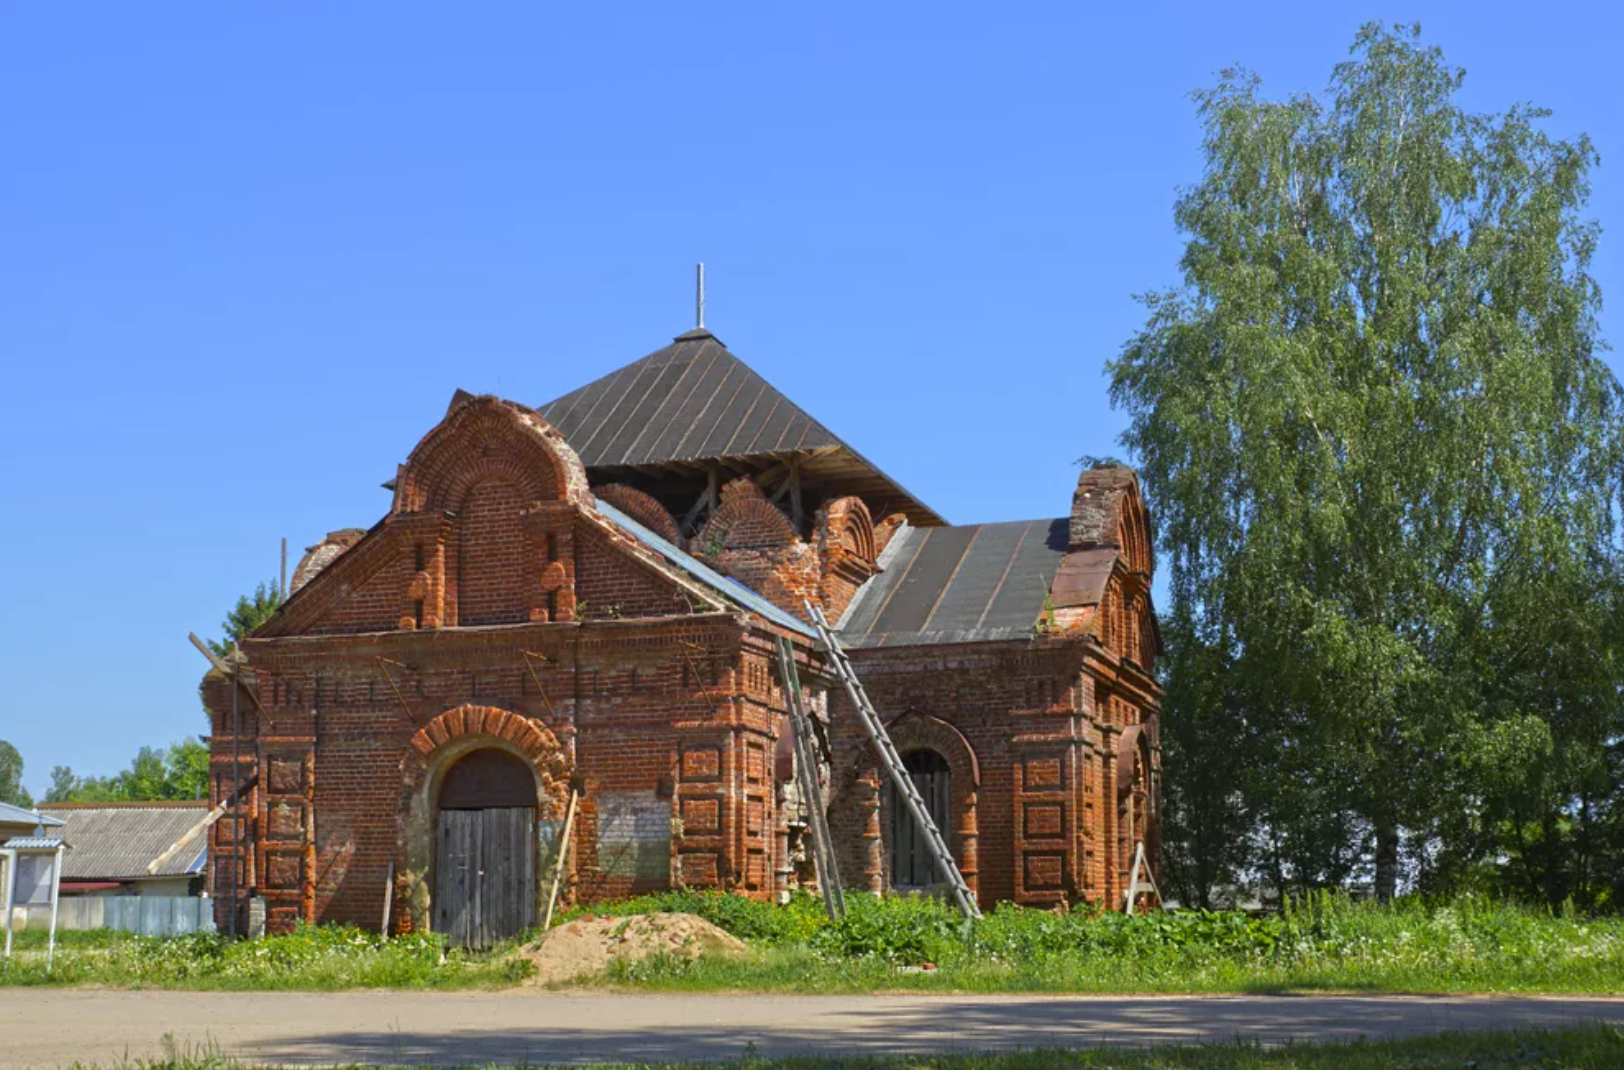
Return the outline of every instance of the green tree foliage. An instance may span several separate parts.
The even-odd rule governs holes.
[[[1374,877],[1378,893],[1391,893],[1403,868],[1429,888],[1489,882],[1557,902],[1570,895],[1595,902],[1624,891],[1617,740],[1624,734],[1624,578],[1619,529],[1624,440],[1620,385],[1599,356],[1599,291],[1589,271],[1599,229],[1583,217],[1595,155],[1587,139],[1555,140],[1541,129],[1546,112],[1520,105],[1501,115],[1469,114],[1456,100],[1464,76],[1410,29],[1365,26],[1322,97],[1265,98],[1254,76],[1233,70],[1195,97],[1205,129],[1205,173],[1177,199],[1176,222],[1187,235],[1180,288],[1144,297],[1149,320],[1111,366],[1113,399],[1132,417],[1124,442],[1136,453],[1170,568],[1166,732],[1170,871],[1197,900],[1248,866],[1287,890]]]
[[[234,644],[265,622],[275,613],[285,599],[277,581],[273,580],[258,584],[252,595],[241,595],[222,623],[223,638],[219,641],[209,640],[208,644],[217,656],[223,657],[230,652]]]
[[[24,769],[24,763],[19,751],[7,741],[0,740],[0,802],[29,808],[33,805],[31,797],[21,782]]]
[[[188,738],[166,748],[142,747],[128,769],[106,777],[79,777],[67,765],[53,768],[51,786],[45,798],[45,802],[92,802],[186,800],[208,797],[209,749],[197,738]]]

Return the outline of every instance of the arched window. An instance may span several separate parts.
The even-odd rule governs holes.
[[[887,785],[887,797],[891,818],[891,883],[896,889],[925,888],[942,882],[925,836],[905,804],[892,786]],[[946,841],[948,835],[950,811],[949,805],[951,774],[948,760],[933,749],[918,749],[903,755],[903,764],[927,811]]]

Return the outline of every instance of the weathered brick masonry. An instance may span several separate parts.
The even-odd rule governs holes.
[[[670,887],[723,887],[766,898],[811,880],[774,644],[790,639],[817,718],[828,807],[846,884],[884,892],[918,869],[865,735],[824,672],[800,603],[817,598],[839,629],[900,750],[916,759],[963,872],[981,898],[1037,904],[1120,899],[1136,841],[1156,855],[1157,757],[1150,535],[1133,473],[1117,467],[1083,472],[1066,518],[953,528],[729,354],[709,332],[700,331],[541,409],[461,393],[397,472],[390,512],[368,531],[337,530],[308,552],[282,611],[241,644],[235,685],[217,672],[206,677],[216,803],[242,784],[241,815],[214,826],[211,878],[221,925],[258,895],[273,930],[304,920],[379,926],[392,872],[392,929],[432,926],[448,906],[447,829],[440,792],[450,772],[492,749],[519,759],[534,779],[534,854],[523,895],[542,896],[571,789],[582,792],[565,878],[566,896],[584,900]]]

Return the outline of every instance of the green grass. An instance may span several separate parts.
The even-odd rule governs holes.
[[[782,908],[719,893],[683,892],[573,908],[560,923],[591,913],[616,916],[678,910],[696,913],[746,941],[751,951],[742,957],[688,959],[660,956],[638,962],[618,961],[596,981],[649,990],[849,993],[894,990],[1003,993],[1196,993],[1314,991],[1438,993],[1624,993],[1624,917],[1593,918],[1470,899],[1445,903],[1405,902],[1390,908],[1319,895],[1277,916],[1190,912],[1128,917],[1082,909],[1060,913],[1001,906],[973,924],[936,900],[848,895],[849,917],[831,924],[811,897],[798,896]],[[440,938],[427,933],[389,941],[350,927],[324,927],[234,944],[213,935],[152,940],[105,932],[63,934],[54,969],[46,971],[42,933],[21,933],[16,958],[0,961],[0,986],[97,984],[188,989],[464,988],[510,986],[530,976],[530,966],[510,953],[533,933],[484,954],[446,953]]]
[[[723,1066],[745,1070],[1615,1070],[1624,1064],[1624,1033],[1600,1025],[1563,1030],[1443,1035],[1416,1039],[1328,1044],[1297,1043],[1273,1048],[1244,1043],[1148,1048],[1100,1048],[980,1054],[765,1058],[749,1055],[735,1062],[704,1064],[660,1064],[674,1067]],[[233,1062],[218,1056],[178,1053],[162,1060],[126,1063],[118,1070],[238,1070]],[[632,1064],[601,1064],[596,1070],[631,1070]]]
[[[168,938],[139,937],[105,930],[61,934],[53,965],[47,968],[44,933],[19,933],[12,959],[0,959],[0,985],[59,986],[90,984],[204,990],[341,990],[357,988],[460,988],[508,986],[523,980],[530,972],[529,965],[510,956],[511,945],[483,954],[447,953],[440,937],[428,933],[389,940],[348,926],[302,927],[293,934],[233,942],[211,933]]]
[[[931,900],[848,896],[849,917],[831,924],[804,898],[781,910],[720,895],[689,893],[598,905],[599,913],[632,913],[661,909],[688,909],[753,943],[752,953],[744,958],[692,960],[667,957],[614,964],[610,980],[647,989],[856,992],[890,989],[977,992],[1186,993],[1316,991],[1451,993],[1624,993],[1624,918],[1588,918],[1468,899],[1442,904],[1408,902],[1389,908],[1333,896],[1316,896],[1281,915],[1256,919],[1237,913],[1190,912],[1133,918],[1084,910],[1060,913],[1001,906],[977,923],[966,923],[944,904]]]

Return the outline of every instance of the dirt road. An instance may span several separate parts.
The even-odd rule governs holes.
[[[351,992],[338,994],[145,992],[0,988],[0,1067],[53,1067],[159,1056],[167,1043],[195,1047],[210,1044],[245,1061],[288,1065],[558,1063],[724,1059],[740,1056],[751,1043],[759,1054],[999,1049],[1113,1043],[1193,1042],[1199,1040],[1384,1037],[1446,1030],[1545,1026],[1601,1020],[1624,1026],[1624,1000],[1595,998],[1248,997],[852,997],[547,994],[533,990],[484,993]]]

